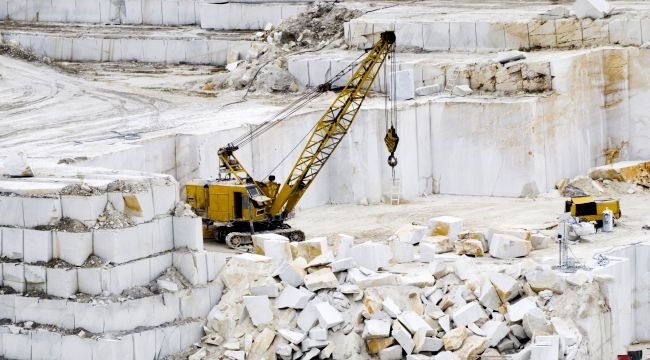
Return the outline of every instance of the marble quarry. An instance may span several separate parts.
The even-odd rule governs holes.
[[[253,253],[225,252],[204,248],[202,220],[183,202],[185,181],[219,174],[216,150],[271,118],[292,98],[323,84],[366,53],[380,31],[394,30],[398,41],[393,68],[380,73],[348,134],[298,205],[297,212],[328,204],[389,204],[393,191],[406,201],[433,194],[527,198],[555,194],[557,182],[589,173],[587,180],[628,183],[634,193],[650,187],[650,75],[650,5],[644,1],[579,0],[575,1],[343,1],[335,5],[359,11],[354,19],[339,22],[338,38],[316,43],[302,42],[308,32],[279,26],[311,9],[313,0],[0,0],[0,63],[15,68],[16,59],[2,60],[15,48],[33,57],[26,71],[0,71],[0,218],[0,357],[11,359],[234,359],[350,359],[467,360],[481,357],[537,360],[610,359],[650,340],[645,314],[650,310],[647,232],[625,245],[600,248],[589,242],[583,269],[571,274],[555,271],[557,258],[549,255],[558,231],[551,227],[497,226],[477,230],[451,212],[404,224],[386,238],[369,240],[341,234],[294,243],[279,235],[254,234]],[[211,74],[274,64],[295,81],[296,92],[265,93],[247,86],[210,93],[197,91],[209,82],[186,80],[187,93],[165,87],[158,97],[146,81],[105,81],[98,72],[78,78],[56,67],[62,63],[142,66],[144,74],[159,66],[209,68]],[[256,179],[272,173],[283,180],[301,149],[298,145],[349,78],[347,74],[311,103],[238,151],[237,156]],[[400,140],[394,177],[385,160],[386,99],[395,98]],[[622,228],[647,226],[634,219]],[[46,121],[49,133],[33,122]],[[88,139],[67,137],[77,131]]]

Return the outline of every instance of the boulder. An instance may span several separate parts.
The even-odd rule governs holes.
[[[451,351],[459,349],[462,345],[465,340],[469,335],[469,331],[464,327],[458,327],[450,331],[445,334],[442,339],[445,350]]]
[[[526,256],[531,252],[532,246],[529,240],[523,240],[515,236],[503,234],[494,234],[490,243],[489,253],[493,257],[503,259],[509,259]]]

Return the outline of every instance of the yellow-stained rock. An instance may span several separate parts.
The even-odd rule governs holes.
[[[598,167],[591,170],[590,175],[591,178],[596,180],[603,179],[631,182],[641,185],[648,186],[650,185],[650,161],[624,161]]]
[[[468,329],[465,327],[458,327],[453,329],[445,334],[442,339],[445,350],[452,351],[461,348],[466,338],[468,337],[469,333]]]
[[[456,353],[461,360],[477,359],[479,354],[486,350],[488,346],[488,342],[486,337],[478,336],[469,336],[463,343],[461,348]]]
[[[387,337],[389,338],[376,338],[368,339],[366,340],[366,344],[368,348],[368,353],[372,354],[376,354],[380,351],[394,344],[395,340],[391,337]]]
[[[294,259],[301,257],[305,259],[309,263],[317,257],[328,251],[327,242],[326,238],[313,238],[315,239],[310,239],[300,242],[291,242],[291,252]]]

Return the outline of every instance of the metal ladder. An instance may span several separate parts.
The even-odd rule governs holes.
[[[401,187],[401,183],[400,179],[396,178],[394,178],[392,184],[391,189],[390,200],[390,204],[393,205],[399,205],[400,201]]]
[[[452,76],[451,76],[450,80],[445,82],[445,87],[443,91],[444,94],[452,94],[454,87],[456,84],[460,75],[461,71],[458,67],[455,67]]]

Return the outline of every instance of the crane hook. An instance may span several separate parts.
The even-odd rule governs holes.
[[[395,178],[395,167],[398,162],[396,156],[395,158],[395,153],[397,146],[399,142],[399,137],[397,134],[395,127],[391,125],[386,134],[384,138],[384,141],[390,154],[388,158],[388,165],[391,167],[393,179]]]

